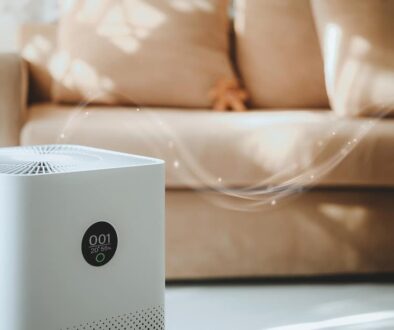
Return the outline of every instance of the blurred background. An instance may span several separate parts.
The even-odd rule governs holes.
[[[394,0],[63,0],[0,0],[0,146],[66,143],[79,144],[160,158],[166,161],[167,181],[166,260],[168,329],[181,330],[282,329],[394,329],[394,120]]]

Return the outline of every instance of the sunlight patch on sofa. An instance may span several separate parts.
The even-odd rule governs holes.
[[[189,12],[193,11],[197,9],[199,10],[203,10],[209,12],[213,12],[214,10],[213,6],[211,1],[203,0],[172,0],[171,3],[172,7],[180,11],[187,12]]]
[[[42,35],[37,35],[32,38],[32,39],[23,49],[23,53],[24,57],[30,59],[28,60],[36,61],[41,59],[43,53],[44,54],[50,52],[52,49],[52,45],[50,41],[45,37]]]
[[[80,81],[75,78],[83,75],[83,84],[79,86],[80,90],[84,93],[84,97],[91,99],[91,86],[95,86],[95,90],[99,90],[104,93],[113,90],[113,82],[109,77],[101,76],[97,73],[97,70],[86,62],[79,59],[72,59],[70,55],[66,52],[59,52],[50,60],[50,69],[55,79],[61,83],[66,87],[73,88],[75,83]],[[93,96],[97,97],[98,95]]]
[[[352,205],[344,205],[325,203],[323,203],[318,206],[319,211],[326,217],[334,221],[337,221],[341,223],[346,225],[350,229],[354,229],[358,227],[363,225],[364,221],[369,218],[368,211],[364,207]],[[342,219],[347,219],[346,223]]]
[[[335,69],[337,66],[339,54],[339,50],[342,38],[342,32],[340,28],[335,24],[332,23],[328,25],[324,34],[324,43],[323,47],[326,60],[324,63],[325,78],[326,82],[327,93],[332,96],[335,84]]]
[[[106,38],[120,49],[127,53],[132,53],[138,50],[139,48],[140,41],[149,37],[153,31],[160,27],[166,20],[166,18],[164,14],[153,6],[143,3],[139,4],[135,10],[127,10],[127,2],[125,2],[123,6],[121,4],[113,5],[101,20],[97,28],[97,34]]]

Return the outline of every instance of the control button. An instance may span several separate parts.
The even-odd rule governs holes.
[[[105,255],[103,253],[99,253],[98,255],[97,253],[96,260],[98,263],[102,263],[105,259]]]

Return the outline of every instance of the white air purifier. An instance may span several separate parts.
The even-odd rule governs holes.
[[[160,330],[164,328],[164,163],[160,160],[72,145],[46,145],[0,149],[0,330],[114,330],[145,329]]]

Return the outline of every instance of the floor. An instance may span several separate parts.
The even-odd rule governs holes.
[[[351,329],[394,329],[394,282],[378,283],[314,283],[310,284],[302,283],[288,284],[282,283],[222,284],[198,284],[168,285],[166,294],[167,324],[167,330],[258,330],[262,329],[277,330]]]

